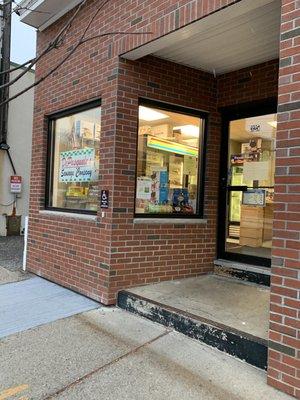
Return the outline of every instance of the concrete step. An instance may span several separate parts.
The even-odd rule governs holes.
[[[189,337],[200,341],[264,370],[267,368],[268,306],[269,292],[267,288],[218,276],[211,275],[194,278],[190,278],[177,281],[167,282],[126,290],[119,292],[117,304],[120,308],[171,328]]]
[[[270,268],[242,263],[220,259],[214,261],[214,273],[217,275],[236,278],[241,280],[266,286],[270,287],[270,280],[271,270]]]

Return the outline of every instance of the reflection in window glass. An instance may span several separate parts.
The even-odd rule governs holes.
[[[54,145],[52,158],[53,162],[52,189],[49,206],[57,208],[82,210],[89,211],[97,211],[98,197],[99,155],[100,128],[101,112],[100,107],[99,107],[53,120],[52,134],[54,135],[53,140]]]
[[[142,105],[139,110],[138,148],[136,194],[136,214],[153,214],[194,215],[198,213],[198,195],[199,153],[203,132],[203,120],[195,116]]]

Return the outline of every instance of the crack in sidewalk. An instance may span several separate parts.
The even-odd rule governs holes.
[[[43,400],[49,400],[54,398],[87,379],[97,373],[108,368],[109,367],[117,363],[123,359],[137,352],[141,349],[147,346],[168,335],[172,330],[166,330],[161,334],[133,349],[111,361],[99,367],[80,377],[75,380],[67,385],[51,394],[46,397],[43,398]]]

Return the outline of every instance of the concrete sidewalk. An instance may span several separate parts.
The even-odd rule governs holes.
[[[16,333],[21,332],[34,327],[51,322],[100,307],[100,304],[72,291],[38,277],[33,277],[24,281],[11,283],[4,285],[0,285],[0,338]]]
[[[245,400],[287,400],[291,398],[267,386],[265,373],[233,358],[156,324],[114,308],[103,308],[54,322],[1,340],[0,399],[45,400],[53,399],[84,400],[141,400],[145,399],[156,400]]]

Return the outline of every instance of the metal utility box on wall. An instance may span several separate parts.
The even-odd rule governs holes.
[[[20,235],[21,225],[21,216],[6,216],[6,222],[7,232],[7,236],[18,236]]]

